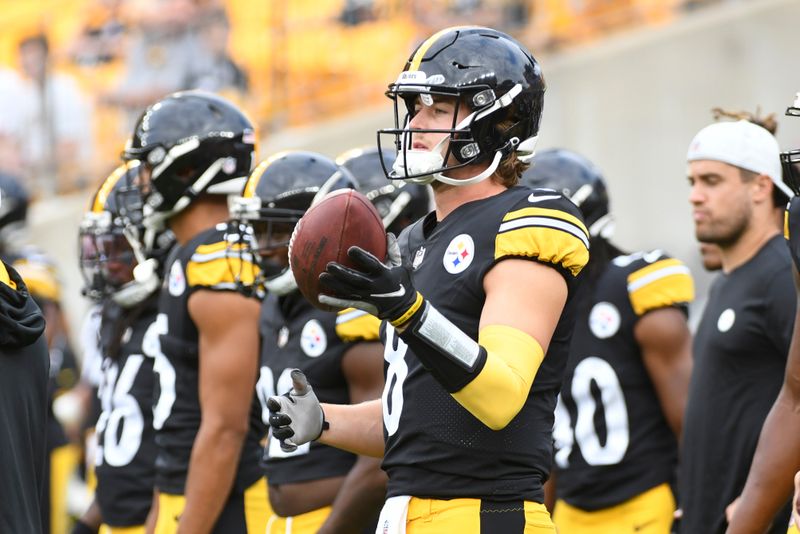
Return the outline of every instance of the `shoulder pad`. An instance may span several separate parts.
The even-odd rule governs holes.
[[[379,341],[380,320],[364,311],[353,308],[349,308],[338,312],[336,320],[336,334],[343,342],[370,341]]]
[[[615,258],[611,263],[627,271],[627,286],[629,298],[634,312],[640,316],[649,311],[664,307],[687,305],[694,299],[694,284],[690,270],[684,263],[677,259],[670,257],[659,250],[640,252]]]
[[[239,283],[252,285],[259,270],[251,255],[244,248],[242,244],[228,241],[224,233],[218,229],[207,233],[207,238],[199,241],[186,264],[186,279],[189,287],[199,287],[217,290],[237,290]]]
[[[540,189],[532,192],[512,207],[504,216],[497,232],[495,243],[495,261],[507,257],[526,257],[535,258],[539,261],[554,264],[577,276],[589,260],[589,235],[577,207],[559,193]]]

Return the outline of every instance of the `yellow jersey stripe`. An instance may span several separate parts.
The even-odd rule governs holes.
[[[546,227],[561,230],[570,233],[583,242],[588,249],[589,247],[589,240],[587,235],[581,231],[581,229],[575,225],[560,219],[554,219],[547,217],[524,217],[502,223],[499,228],[498,233],[505,232],[525,227]]]
[[[16,289],[16,283],[11,280],[9,276],[8,272],[4,264],[0,261],[0,282],[12,288],[12,289]]]
[[[627,279],[629,291],[631,291],[637,288],[636,284],[643,279],[647,279],[655,273],[658,273],[664,269],[681,267],[686,271],[680,271],[690,274],[689,270],[685,266],[680,260],[673,258],[667,258],[655,262],[629,274]],[[634,287],[631,287],[633,283]]]
[[[202,257],[204,255],[212,254],[217,252],[226,250],[230,245],[230,244],[224,241],[220,241],[215,243],[209,244],[204,244],[197,246],[193,255],[194,260],[194,256],[198,256]]]
[[[569,271],[573,276],[577,276],[589,260],[589,254],[588,245],[585,236],[580,237],[574,233],[548,226],[525,226],[497,234],[495,241],[495,260],[508,256],[536,257],[539,261],[558,265]]]
[[[674,274],[667,276],[663,276],[629,293],[630,300],[633,310],[638,316],[652,310],[691,302],[694,298],[694,288],[693,279],[688,274]]]
[[[789,221],[789,211],[788,206],[787,208],[784,212],[784,235],[785,239],[789,240],[790,238]]]
[[[213,260],[200,262],[190,260],[186,267],[186,279],[189,287],[197,286],[218,289],[236,289],[238,283],[252,285],[259,271],[258,267],[254,263],[242,260],[236,256],[224,256]]]
[[[632,273],[628,276],[627,285],[629,296],[634,312],[639,315],[651,310],[683,303],[690,303],[694,298],[694,285],[690,270],[679,259],[668,258],[656,262]]]
[[[511,221],[517,219],[527,217],[543,217],[563,220],[579,228],[588,239],[589,233],[583,222],[578,218],[566,212],[560,210],[554,209],[535,207],[527,207],[507,213],[503,218],[503,222]]]
[[[337,317],[335,330],[338,337],[344,342],[367,341],[375,341],[379,340],[379,330],[381,321],[377,318],[361,310],[356,310],[351,308],[341,311]]]

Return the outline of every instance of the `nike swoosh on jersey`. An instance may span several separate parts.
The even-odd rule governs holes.
[[[548,200],[554,200],[562,197],[559,195],[551,195],[537,196],[534,192],[528,196],[528,201],[532,203],[536,203]]]
[[[379,294],[371,294],[372,297],[382,298],[399,297],[405,295],[405,288],[401,283],[398,290],[391,292]]]

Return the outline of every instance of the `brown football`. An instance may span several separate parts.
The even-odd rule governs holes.
[[[336,262],[349,267],[356,267],[347,255],[348,249],[353,246],[359,246],[383,261],[387,254],[387,239],[382,220],[374,206],[363,194],[351,189],[343,189],[328,194],[317,204],[311,207],[297,223],[291,239],[289,256],[291,269],[299,289],[305,298],[319,309],[330,311],[336,309],[317,301],[320,292],[319,275],[325,271],[328,262]]]

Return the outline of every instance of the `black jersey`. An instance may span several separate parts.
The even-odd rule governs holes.
[[[98,392],[102,411],[96,425],[97,448],[95,454],[95,470],[97,481],[96,498],[104,523],[113,527],[123,527],[144,525],[151,505],[154,485],[156,449],[153,426],[154,354],[143,351],[143,342],[146,335],[152,336],[157,314],[155,298],[151,298],[135,309],[125,310],[110,302],[105,304],[100,331],[110,334],[101,336],[103,357],[101,381]]]
[[[188,311],[188,300],[196,290],[233,291],[237,289],[234,273],[226,253],[228,245],[225,239],[226,226],[222,224],[202,232],[182,246],[176,246],[170,256],[159,301],[159,312],[153,332],[158,334],[151,345],[145,339],[145,350],[155,351],[154,371],[158,374],[154,412],[154,423],[158,453],[156,464],[156,486],[164,493],[183,494],[193,444],[201,422],[198,387],[199,369],[198,331]],[[259,464],[261,447],[259,441],[266,432],[257,398],[254,394],[249,427],[238,466],[233,490],[241,493],[262,476]]]
[[[485,301],[483,278],[496,263],[507,258],[527,258],[556,268],[567,281],[569,296],[546,355],[536,375],[527,400],[518,415],[503,430],[493,431],[461,406],[432,376],[389,324],[385,329],[386,386],[382,397],[386,446],[383,468],[389,473],[388,496],[405,495],[439,498],[471,497],[498,500],[543,500],[542,483],[547,479],[552,459],[552,436],[553,414],[567,359],[568,344],[574,324],[574,295],[581,270],[588,260],[588,236],[577,208],[562,196],[549,191],[515,187],[494,196],[462,205],[437,224],[434,212],[405,230],[399,239],[404,262],[411,266],[414,286],[434,307],[468,335],[477,341],[480,315]]]
[[[301,369],[313,386],[315,394],[322,403],[350,404],[350,396],[347,381],[342,370],[342,358],[355,341],[378,341],[379,321],[365,312],[357,310],[346,310],[340,313],[322,311],[313,307],[297,290],[284,297],[268,295],[262,307],[260,330],[262,341],[261,372],[257,387],[265,419],[268,414],[265,401],[271,396],[288,392],[292,386],[290,371],[295,368]],[[264,468],[270,484],[286,484],[346,475],[355,461],[356,455],[316,442],[301,445],[293,452],[287,453],[280,448],[278,440],[270,439],[265,452]]]
[[[43,533],[42,522],[43,511],[41,502],[45,481],[47,390],[49,362],[47,343],[44,335],[45,323],[44,317],[16,271],[0,262],[0,429],[0,533]]]
[[[796,196],[791,198],[787,206],[785,213],[784,235],[787,241],[794,264],[798,271],[800,271],[800,198]]]
[[[616,505],[660,484],[673,481],[677,458],[677,441],[663,414],[655,389],[642,359],[642,354],[633,332],[640,318],[648,312],[667,307],[677,307],[685,312],[694,295],[693,283],[689,269],[682,263],[657,250],[616,257],[612,260],[591,286],[584,286],[563,386],[556,412],[555,438],[558,497],[573,506],[586,510],[596,510]]]
[[[681,533],[712,534],[726,530],[725,507],[740,495],[745,483],[763,423],[782,385],[795,314],[796,301],[789,253],[781,236],[775,236],[750,260],[730,273],[718,275],[713,284],[693,344],[694,365],[684,421],[679,480],[679,494],[684,513],[681,525]],[[784,534],[788,520],[780,521]]]

